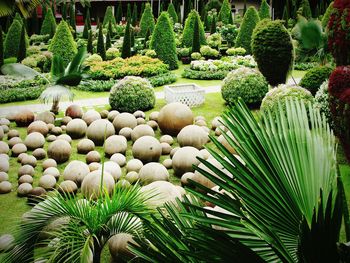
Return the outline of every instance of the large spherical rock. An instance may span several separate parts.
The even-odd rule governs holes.
[[[79,184],[82,182],[85,177],[90,171],[89,166],[85,163],[81,161],[74,160],[69,163],[64,170],[63,175],[64,180],[70,180],[75,182]]]
[[[49,130],[47,124],[45,122],[38,120],[33,122],[28,126],[27,131],[28,134],[35,132],[41,133],[42,135],[46,136],[48,134]]]
[[[193,114],[191,110],[187,105],[180,103],[174,102],[167,105],[163,107],[159,113],[158,120],[158,124],[163,134],[168,134],[174,136],[176,136],[185,126],[193,124],[194,119]]]
[[[26,153],[22,153],[18,155],[17,160],[18,163],[21,163],[24,157],[28,156],[28,154]]]
[[[120,233],[111,237],[108,242],[109,250],[112,257],[114,261],[112,262],[121,262],[125,260],[125,258],[131,259],[134,256],[128,248],[129,244],[131,243],[136,244],[131,234],[125,233]]]
[[[88,126],[93,122],[97,120],[101,119],[101,117],[99,113],[97,111],[93,110],[89,110],[83,114],[82,119],[86,122]]]
[[[137,121],[134,115],[133,115],[129,113],[121,113],[114,118],[113,123],[114,126],[117,133],[123,128],[126,127],[128,127],[132,129],[137,126]]]
[[[109,121],[113,122],[114,118],[121,113],[117,112],[119,111],[113,110],[109,112],[107,117]]]
[[[99,152],[95,151],[90,151],[86,156],[86,163],[89,164],[95,162],[99,163],[101,161],[101,157]]]
[[[5,194],[11,192],[12,188],[12,187],[11,183],[7,181],[4,181],[0,183],[0,194]]]
[[[46,190],[52,189],[54,188],[56,184],[56,180],[54,176],[53,175],[45,174],[47,175],[43,175],[39,180],[39,186],[45,189]]]
[[[84,137],[87,129],[87,125],[86,122],[81,119],[73,119],[67,124],[66,131],[68,135],[75,139]]]
[[[63,134],[59,135],[56,139],[57,140],[64,140],[68,142],[69,143],[73,142],[72,141],[72,139],[69,135],[65,134]]]
[[[15,144],[22,143],[22,139],[19,137],[14,137],[9,140],[8,141],[8,146],[12,148]]]
[[[4,172],[6,173],[8,172],[10,167],[9,160],[5,158],[0,158],[0,172]]]
[[[115,134],[115,130],[113,125],[112,124],[112,123],[105,119],[98,119],[100,120],[96,120],[90,124],[90,125],[87,129],[87,138],[91,139],[97,145],[102,145],[104,142],[104,138],[107,138]]]
[[[25,174],[26,175],[22,175],[18,180],[18,184],[29,183],[27,184],[32,184],[34,180],[32,176]]]
[[[67,180],[60,183],[59,188],[58,188],[60,192],[67,193],[73,193],[77,192],[78,188],[76,183],[75,182],[70,180]]]
[[[156,162],[158,161],[160,157],[162,152],[162,148],[161,145],[157,139],[151,136],[144,136],[136,140],[132,148],[132,152],[134,157],[140,160],[144,163],[151,162]]]
[[[58,163],[62,163],[67,161],[70,157],[71,151],[72,151],[71,146],[67,141],[63,140],[56,140],[50,144],[48,148],[48,157],[53,159]]]
[[[65,112],[65,116],[68,116],[72,118],[72,119],[77,118],[82,118],[83,114],[83,111],[79,105],[73,105],[75,104],[71,105],[67,108]]]
[[[54,159],[48,158],[50,159],[45,159],[47,160],[43,161],[42,166],[43,170],[44,170],[50,167],[57,167],[57,163]]]
[[[204,145],[208,142],[209,138],[207,133],[199,126],[195,125],[189,125],[181,129],[181,130],[177,136],[178,143],[179,143],[181,147],[187,146],[191,146],[200,149],[204,148]]]
[[[169,155],[172,149],[170,145],[167,143],[163,142],[162,144],[161,142],[162,151],[162,155]]]
[[[97,171],[90,172],[84,179],[81,186],[81,191],[84,197],[88,198],[97,199],[97,198],[100,194],[100,187],[102,172],[101,170],[95,170]],[[112,175],[107,172],[104,172],[103,177],[103,187],[107,190],[109,194],[111,194],[114,188],[115,182],[112,176]]]
[[[41,133],[37,132],[33,132],[29,134],[28,134],[24,141],[24,143],[27,147],[29,149],[33,150],[38,148],[42,148],[44,146],[45,142],[45,138]]]
[[[158,123],[155,121],[151,120],[146,123],[146,124],[150,126],[153,130],[157,130],[158,128]]]
[[[43,175],[47,175],[48,174],[54,176],[56,180],[58,180],[60,176],[60,171],[55,167],[48,167],[50,168],[46,168],[43,173]]]
[[[27,126],[34,121],[35,116],[33,112],[29,110],[22,110],[16,114],[14,118],[17,126],[20,127],[25,127]]]
[[[94,142],[92,140],[88,139],[81,139],[77,145],[77,152],[81,154],[85,154],[89,152],[94,150],[95,146]]]
[[[93,162],[88,165],[91,173],[93,171],[99,170],[100,166],[101,166],[101,164],[96,162]]]
[[[0,182],[5,181],[7,181],[9,178],[8,174],[5,172],[0,172]]]
[[[162,164],[163,164],[165,168],[170,169],[172,168],[172,160],[170,159],[165,159]]]
[[[105,145],[104,150],[105,148],[105,153],[109,156],[110,156],[116,153],[125,153],[127,149],[127,141],[125,137],[120,135],[113,135],[106,139]]]
[[[113,154],[110,158],[111,161],[115,162],[121,167],[125,166],[126,162],[126,157],[122,154],[118,153],[114,153],[116,154]]]
[[[153,183],[151,182],[158,181],[168,181],[169,179],[169,174],[167,170],[162,164],[154,162],[152,162],[145,165],[140,169],[139,174],[140,179],[141,183],[146,184]]]
[[[172,159],[172,164],[175,174],[180,177],[181,176],[185,173],[188,172],[193,172],[194,170],[192,166],[197,165],[201,162],[196,158],[199,157],[203,158],[199,150],[195,148],[190,146],[186,146],[181,148],[177,150]]]
[[[15,238],[10,234],[5,234],[1,236],[0,237],[0,252],[3,252],[11,250],[14,247],[15,243]]]
[[[130,172],[132,171],[139,172],[140,169],[142,168],[143,164],[140,160],[136,159],[132,159],[128,161],[126,167],[127,171]]]
[[[28,195],[28,196],[35,197],[40,197],[45,195],[46,194],[46,190],[44,188],[40,187],[34,187],[30,192]]]
[[[19,137],[20,135],[18,130],[10,129],[12,130],[9,130],[8,134],[7,132],[8,139],[14,138],[15,137]]]
[[[8,144],[2,141],[0,141],[0,154],[5,153],[3,154],[7,154],[9,152],[9,148]]]
[[[0,118],[0,125],[4,125],[9,126],[10,124],[10,120],[6,118]]]
[[[119,132],[119,135],[123,136],[128,140],[130,140],[131,139],[132,129],[128,127],[126,127],[122,128]]]
[[[52,142],[56,140],[57,138],[57,136],[55,135],[50,135],[46,138],[47,142]]]
[[[172,136],[168,135],[164,135],[160,137],[159,141],[162,143],[169,143],[167,144],[172,145],[174,142],[174,140]]]
[[[120,167],[117,163],[110,161],[108,161],[104,163],[104,164],[99,167],[99,170],[102,170],[102,166],[104,169],[104,171],[109,172],[107,173],[111,174],[115,181],[118,181],[120,178],[122,174],[122,172]]]
[[[40,113],[35,117],[35,121],[42,121],[46,123],[47,124],[54,124],[55,120],[55,116],[52,112],[46,111],[41,113]]]
[[[28,195],[33,188],[31,184],[27,183],[24,183],[20,184],[17,190],[17,195],[21,197],[26,196]]]
[[[128,172],[125,177],[125,178],[128,182],[132,184],[138,181],[139,179],[139,174],[137,172],[133,171],[129,172]]]
[[[27,146],[25,144],[21,143],[18,143],[14,145],[11,150],[12,152],[12,156],[14,156],[15,157],[20,155],[21,154],[26,152],[27,150]]]
[[[22,165],[31,165],[32,167],[36,167],[37,163],[37,161],[35,157],[31,155],[28,155],[24,157],[21,162]]]
[[[35,149],[32,153],[32,154],[36,159],[41,160],[45,158],[46,158],[46,151],[42,148],[37,148],[39,149]]]
[[[26,174],[32,176],[34,176],[35,170],[33,169],[35,168],[29,165],[24,165],[20,167],[18,171],[18,175],[19,177]]]
[[[131,138],[134,143],[137,139],[138,139],[143,136],[150,136],[154,137],[155,135],[154,130],[148,125],[143,124],[136,126],[133,130],[131,134]]]

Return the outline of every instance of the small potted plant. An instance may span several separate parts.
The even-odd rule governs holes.
[[[188,48],[181,48],[179,51],[179,53],[181,60],[183,64],[190,64],[191,60],[190,53],[190,49]]]

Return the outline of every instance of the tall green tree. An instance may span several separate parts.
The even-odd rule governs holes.
[[[206,43],[204,28],[203,24],[197,11],[193,10],[192,10],[186,19],[183,34],[183,40],[182,44],[186,47],[191,47],[193,43],[193,39],[194,27],[196,21],[199,21],[199,23],[200,41],[201,45],[205,45]]]
[[[88,33],[87,49],[87,52],[91,54],[95,53],[93,51],[93,43],[92,30],[89,30]]]
[[[199,52],[200,50],[200,39],[199,26],[199,22],[197,17],[194,25],[193,37],[192,52]]]
[[[122,19],[122,5],[120,1],[118,1],[116,2],[115,11],[115,17],[116,23],[118,23],[119,24]]]
[[[124,35],[122,48],[121,57],[125,59],[131,56],[131,38],[130,23],[131,22],[127,21],[127,25],[126,26]]]
[[[127,21],[132,21],[132,14],[131,5],[129,2],[127,5],[127,13],[126,17]]]
[[[145,8],[140,21],[140,34],[143,38],[145,36],[148,30],[152,33],[154,29],[155,25],[153,13],[151,7],[152,6],[148,3],[146,3]]]
[[[87,19],[85,19],[84,27],[82,36],[84,39],[88,39],[88,36],[89,28]]]
[[[247,4],[246,0],[244,0],[243,14],[243,16],[244,16],[247,10]]]
[[[112,26],[115,27],[116,23],[115,18],[113,14],[112,6],[108,6],[105,12],[105,13],[103,21],[103,27],[106,28],[109,26],[109,22],[111,22]]]
[[[138,14],[137,5],[135,2],[133,6],[132,19],[132,25],[135,26],[136,26],[138,19]]]
[[[6,37],[4,43],[4,58],[17,57],[19,46],[21,35],[22,24],[16,19],[14,19],[6,35]]]
[[[4,54],[3,50],[4,52],[3,37],[3,33],[1,25],[0,26],[0,52],[1,50],[0,55],[0,68],[4,63]]]
[[[224,22],[222,23],[226,24],[232,24],[232,16],[231,5],[228,0],[224,0],[221,7],[220,12],[219,10],[218,21]]]
[[[175,38],[173,31],[173,26],[170,18],[167,12],[162,12],[158,18],[156,26],[153,33],[150,45],[151,49],[155,50],[159,59],[165,63],[169,65],[169,69],[173,70],[178,68],[178,63],[177,58]]]
[[[98,34],[97,50],[97,54],[99,54],[102,58],[104,61],[106,58],[106,50],[104,40],[103,32],[103,28],[101,24],[100,23]]]
[[[87,8],[86,11],[86,17],[85,19],[87,23],[88,29],[89,30],[91,30],[91,21],[90,8]]]
[[[46,34],[50,35],[50,38],[52,38],[56,31],[56,20],[53,14],[51,9],[47,9],[49,10],[46,13],[46,15],[43,22],[40,33],[42,35],[46,35]]]
[[[71,2],[70,5],[70,26],[73,28],[74,32],[74,37],[76,34],[76,21],[75,6],[74,2]]]
[[[113,33],[112,30],[112,26],[110,21],[109,24],[107,33],[106,38],[106,43],[105,47],[107,51],[112,45],[111,42],[111,37]]]
[[[173,23],[174,24],[178,22],[178,17],[174,6],[173,3],[170,3],[168,7],[167,11],[172,19]]]
[[[22,26],[20,39],[18,51],[17,58],[17,62],[20,63],[26,56],[26,32],[24,24]]]
[[[62,5],[62,18],[63,20],[67,20],[67,5],[65,0]]]
[[[259,10],[259,14],[260,20],[266,19],[270,19],[271,18],[270,13],[270,7],[267,2],[266,0],[262,0]]]
[[[213,16],[212,18],[210,30],[210,34],[212,34],[216,33],[216,25],[217,21],[216,20],[216,16]]]

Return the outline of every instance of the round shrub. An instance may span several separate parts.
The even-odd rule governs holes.
[[[126,77],[120,81],[112,87],[110,94],[109,101],[112,109],[123,112],[128,112],[132,113],[138,110],[148,110],[154,107],[155,103],[155,94],[153,88],[149,82],[145,79],[138,77]]]
[[[4,43],[4,58],[17,57],[21,35],[21,30],[22,26],[20,22],[15,19],[8,30]]]
[[[281,21],[274,21],[266,22],[266,20],[262,20],[254,31],[252,39],[252,45],[251,45],[254,58],[258,65],[259,70],[263,74],[270,85],[275,86],[279,84],[283,84],[286,82],[288,74],[292,67],[294,59],[294,50],[290,34]]]
[[[322,83],[320,87],[316,93],[314,101],[314,107],[319,110],[321,114],[324,114],[328,123],[329,123],[331,127],[333,126],[332,123],[331,114],[329,104],[328,84],[329,84],[328,80],[326,80],[326,81]]]
[[[193,10],[189,13],[189,14],[185,22],[185,26],[184,27],[182,45],[186,47],[191,47],[193,43],[194,31],[194,26],[196,21],[198,21],[199,27],[199,31],[200,41],[201,45],[205,45],[206,43],[204,28],[203,24],[197,11]]]
[[[97,54],[94,54],[90,56],[85,59],[84,64],[89,66],[95,64],[95,62],[102,62],[103,60],[101,56]]]
[[[333,70],[331,67],[327,66],[319,66],[311,69],[307,71],[307,72],[301,80],[302,81],[298,84],[302,87],[308,90],[313,94],[311,95],[315,95],[318,90],[323,82],[328,79],[331,74]]]
[[[244,48],[240,48],[241,47],[237,48],[229,48],[226,52],[227,55],[230,56],[244,56],[246,54],[246,50]]]
[[[286,106],[286,100],[291,99],[297,99],[302,100],[306,104],[309,102],[313,102],[313,97],[311,93],[307,90],[299,86],[278,85],[280,86],[272,89],[267,93],[262,102],[261,107],[261,111],[270,111],[273,117],[279,112],[279,103],[284,110]]]
[[[249,68],[243,67],[229,73],[224,80],[221,91],[223,99],[228,103],[232,103],[236,101],[240,96],[245,103],[249,105],[253,105],[260,104],[265,95],[268,91],[268,84],[262,74],[256,70]]]

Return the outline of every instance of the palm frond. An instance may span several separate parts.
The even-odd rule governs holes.
[[[14,12],[16,5],[22,14],[25,18],[29,17],[31,13],[36,7],[40,5],[41,1],[42,0],[33,0],[29,1],[21,0],[2,0],[0,3],[0,17],[4,16],[8,16],[10,15]]]
[[[87,55],[87,51],[86,47],[81,47],[76,54],[73,59],[69,64],[65,70],[65,75],[70,75],[68,74],[76,73],[80,72],[82,63],[83,63]]]
[[[45,103],[47,103],[53,101],[58,101],[62,99],[60,98],[66,97],[70,100],[72,101],[74,97],[74,93],[68,88],[64,86],[60,85],[51,85],[53,86],[48,86],[42,93],[40,96],[40,99]]]

